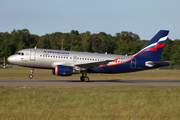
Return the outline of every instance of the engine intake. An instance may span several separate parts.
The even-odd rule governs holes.
[[[55,70],[54,68],[53,72],[54,75],[63,76],[71,76],[73,72],[73,67],[69,66],[60,65],[56,65]]]

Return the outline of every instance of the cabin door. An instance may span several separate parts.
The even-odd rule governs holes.
[[[35,50],[31,50],[30,53],[30,61],[35,61],[36,51]]]

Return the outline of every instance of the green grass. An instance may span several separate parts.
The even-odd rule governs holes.
[[[180,119],[180,87],[176,86],[0,86],[0,119],[16,119],[20,120],[33,119],[39,119],[43,120],[48,119],[68,119],[77,120],[81,119],[90,120],[101,120],[108,119],[106,120],[123,119],[133,119],[131,120],[138,119],[160,119],[164,120],[169,119],[173,119],[175,120]]]
[[[99,74],[88,74],[88,77],[91,79],[180,79],[180,70],[158,70],[154,69],[156,70],[147,70],[139,72],[126,73],[112,74],[104,74],[102,75],[98,73]],[[4,69],[0,69],[0,79],[29,79],[30,69],[31,68],[16,67],[14,68]],[[70,76],[66,77],[58,76],[52,74],[52,70],[42,69],[35,69],[34,72],[33,77],[34,75],[33,79],[80,79],[81,74],[77,74]]]

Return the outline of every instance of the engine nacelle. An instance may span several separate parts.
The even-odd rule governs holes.
[[[54,75],[63,76],[71,76],[73,72],[73,67],[69,66],[60,65],[56,65],[55,69],[52,71]]]

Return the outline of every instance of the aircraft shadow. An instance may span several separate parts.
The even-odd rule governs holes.
[[[144,82],[142,83],[156,82],[161,82],[159,83],[163,82],[161,83],[166,82],[180,82],[180,80],[126,80],[116,79],[113,79],[109,80],[91,80],[88,82],[115,82],[119,83],[117,82],[126,83],[141,83]],[[64,82],[81,82],[83,81],[77,80],[64,80]]]
[[[75,79],[77,80],[63,79],[64,80],[60,79],[6,79],[8,80],[4,79],[0,79],[0,82],[74,82],[85,83],[100,82],[128,82],[130,81],[127,81],[119,79],[104,80],[90,80],[89,82],[85,82]],[[134,82],[132,81],[130,82],[132,83]]]
[[[89,82],[85,82],[78,80],[37,80],[37,82],[73,82],[86,83],[99,82],[129,82],[127,81],[126,81],[118,79],[114,79],[110,80],[90,80]]]
[[[126,82],[128,81],[124,81],[120,79],[112,79],[110,80],[91,80],[88,82]],[[65,82],[82,82],[84,81],[76,80],[68,80]]]
[[[37,82],[72,82],[73,83],[74,82],[85,83],[100,82],[109,82],[124,83],[143,83],[141,82],[146,83],[150,83],[148,82],[152,83],[152,82],[156,83],[160,83],[171,82],[169,83],[174,82],[180,82],[180,80],[127,80],[117,79],[103,80],[105,79],[99,80],[100,79],[96,80],[93,80],[95,79],[88,81],[90,82],[83,82],[79,80],[58,80],[52,79],[54,80],[37,80]]]
[[[56,79],[6,79],[8,80],[4,79],[0,79],[0,83],[3,82],[62,82],[77,83],[91,83],[95,82],[93,83],[98,82],[107,82],[111,83],[109,82],[116,83],[167,83],[180,82],[180,78],[179,80],[172,80],[174,79],[170,80],[127,80],[117,79],[103,80],[105,79],[99,80],[100,79],[96,80],[95,79],[88,81],[90,82],[83,82],[79,80],[75,79],[77,80],[64,79],[62,80]]]

